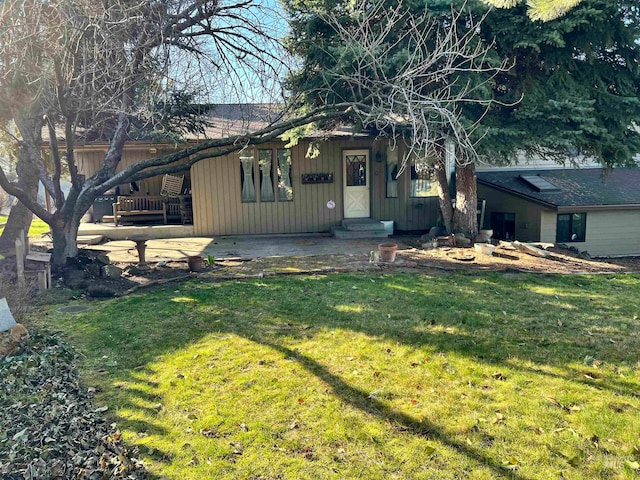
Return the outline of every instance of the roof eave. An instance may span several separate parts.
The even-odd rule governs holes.
[[[640,209],[640,204],[629,204],[607,205],[604,204],[600,205],[568,205],[558,206],[557,209],[558,213],[575,213],[578,208],[582,212],[586,212],[611,211],[634,210]]]
[[[476,180],[481,184],[488,187],[493,188],[500,191],[511,195],[517,197],[522,198],[550,209],[556,210],[558,209],[558,205],[545,201],[505,187],[491,183],[491,182],[483,180],[479,178]]]

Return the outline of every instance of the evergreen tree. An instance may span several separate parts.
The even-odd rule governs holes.
[[[526,3],[528,7],[527,15],[533,20],[540,20],[547,21],[555,19],[563,15],[581,2],[581,0],[528,0]],[[511,8],[519,4],[524,4],[525,0],[483,0],[487,3],[500,8]]]
[[[494,41],[496,54],[515,63],[509,72],[496,78],[493,95],[496,100],[514,106],[496,107],[486,119],[487,133],[480,146],[489,159],[508,161],[513,158],[517,150],[565,161],[568,155],[583,155],[594,158],[607,166],[631,164],[640,150],[640,135],[633,125],[640,117],[640,8],[635,1],[584,0],[581,5],[563,17],[543,24],[529,20],[523,13],[524,7],[492,11],[483,24],[482,35],[486,42]]]
[[[487,65],[497,65],[504,59],[512,64],[512,69],[497,75],[477,71],[461,72],[455,82],[476,85],[473,94],[485,103],[472,102],[463,108],[462,122],[480,127],[470,129],[479,155],[486,161],[494,163],[511,162],[522,152],[562,161],[582,155],[594,158],[607,166],[632,164],[635,155],[640,151],[640,136],[634,124],[640,117],[640,10],[635,1],[585,0],[561,18],[543,23],[529,19],[524,5],[508,9],[494,9],[488,12],[485,4],[476,1],[410,0],[403,5],[415,15],[427,10],[444,30],[452,28],[451,8],[464,8],[467,15],[456,17],[456,29],[461,32],[470,29],[478,32],[479,40],[492,49],[485,59]],[[351,62],[357,66],[358,58],[342,55],[344,48],[335,32],[324,20],[328,14],[349,26],[349,3],[338,0],[317,0],[313,1],[287,0],[286,5],[292,16],[292,34],[289,40],[289,47],[304,59],[302,69],[290,79],[290,87],[302,94],[308,104],[347,100],[360,101],[361,92],[346,88],[346,84],[334,82],[327,88],[324,72],[334,70],[337,62]],[[465,162],[464,181],[458,184],[457,208],[467,210],[466,220],[472,218],[475,202],[475,174],[473,166]],[[391,72],[401,67],[408,52],[397,45],[396,62],[390,61],[386,68]],[[444,191],[440,201],[446,223],[452,216],[450,201]],[[361,75],[382,74],[378,72],[359,71]],[[388,42],[394,43],[394,32],[390,31]]]

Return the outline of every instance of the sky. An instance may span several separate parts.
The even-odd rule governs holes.
[[[182,54],[173,64],[171,74],[176,83],[184,82],[189,86],[199,85],[204,89],[202,101],[214,103],[266,103],[282,101],[282,94],[281,80],[286,76],[287,68],[294,62],[276,42],[267,42],[259,35],[249,30],[246,25],[254,25],[258,31],[262,31],[275,38],[282,39],[287,35],[288,27],[281,4],[276,0],[255,0],[256,7],[242,11],[247,24],[231,21],[219,21],[218,26],[232,27],[234,34],[243,34],[247,40],[243,42],[233,41],[251,51],[257,51],[251,42],[264,49],[272,57],[267,59],[269,68],[262,57],[254,57],[247,55],[240,58],[234,58],[234,53],[219,43],[217,47],[210,41],[205,48],[213,62],[225,65],[221,70],[212,64],[197,63]],[[228,5],[233,2],[225,1]]]

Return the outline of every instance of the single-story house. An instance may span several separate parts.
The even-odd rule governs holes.
[[[486,171],[478,173],[478,197],[486,200],[485,228],[493,228],[495,238],[554,243],[562,243],[587,252],[592,256],[640,255],[640,168],[616,168],[607,170],[600,168],[582,168],[577,169]]]
[[[327,232],[340,226],[344,219],[360,218],[394,222],[396,231],[425,231],[437,224],[440,213],[433,170],[419,171],[409,164],[396,179],[404,153],[402,144],[392,147],[388,140],[365,134],[337,129],[319,138],[304,139],[289,149],[282,140],[249,148],[239,152],[198,162],[185,174],[182,195],[191,197],[194,234],[200,236],[252,234],[271,234]],[[217,106],[211,116],[214,127],[207,131],[207,139],[238,133],[238,124],[242,130],[260,127],[256,112],[250,112],[254,123],[248,126],[242,119],[248,116],[239,110],[248,106]],[[108,208],[116,195],[153,196],[161,193],[162,177],[140,181],[135,185],[121,185],[98,200],[103,205],[94,205],[94,222],[108,216]],[[77,148],[76,156],[80,173],[90,176],[103,161],[107,143],[92,142]],[[127,143],[120,168],[124,168],[136,161],[171,150],[173,145],[132,141]],[[307,155],[311,142],[318,146],[319,154],[311,159]]]

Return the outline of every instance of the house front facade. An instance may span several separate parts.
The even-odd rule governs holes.
[[[431,170],[420,172],[411,164],[402,169],[404,153],[402,145],[391,147],[388,140],[366,136],[345,135],[312,142],[318,153],[309,159],[308,151],[312,140],[302,140],[295,146],[289,148],[279,141],[248,148],[232,154],[203,160],[193,165],[185,175],[183,194],[192,196],[194,234],[198,236],[322,233],[340,225],[343,219],[358,218],[393,221],[396,231],[416,231],[427,230],[438,223],[439,209],[435,180]],[[162,153],[164,146],[132,142],[126,146],[120,169],[151,155]],[[110,192],[114,195],[159,195],[163,178],[156,177],[139,182],[133,190],[131,185],[122,185]],[[95,145],[77,152],[80,173],[90,175],[99,167],[105,149]]]

